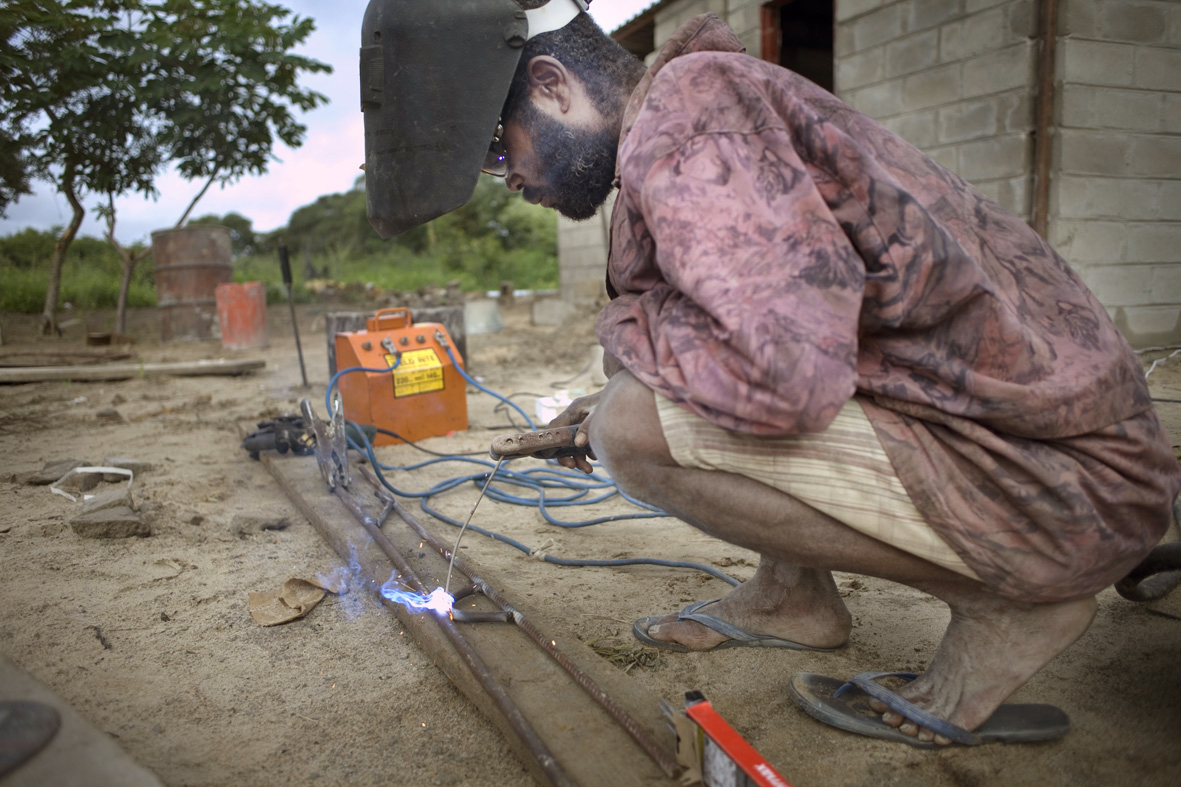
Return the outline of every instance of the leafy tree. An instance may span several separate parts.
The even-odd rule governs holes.
[[[33,228],[27,228],[0,239],[0,265],[10,265],[17,269],[28,270],[32,269],[52,256],[55,236],[61,234],[61,228],[56,228],[51,232],[40,231]]]
[[[189,225],[205,225],[224,226],[230,229],[232,249],[232,253],[235,259],[255,253],[257,240],[251,220],[236,212],[232,212],[220,217],[214,214],[208,214],[189,221]]]
[[[291,148],[301,145],[307,128],[296,121],[292,110],[309,110],[327,101],[325,96],[297,85],[301,72],[330,71],[328,65],[289,52],[315,29],[312,20],[290,17],[288,9],[256,0],[11,0],[0,7],[0,81],[0,152],[7,154],[0,172],[0,208],[27,190],[28,175],[53,181],[71,205],[73,217],[55,244],[42,324],[43,333],[54,332],[62,262],[84,216],[83,197],[96,194],[101,200],[96,210],[107,222],[107,238],[124,261],[116,330],[123,330],[127,288],[136,265],[149,251],[124,248],[116,239],[115,197],[133,192],[156,197],[155,177],[170,163],[185,178],[206,181],[176,225],[181,226],[198,200],[214,182],[228,184],[247,174],[259,174],[267,170],[275,135]]]

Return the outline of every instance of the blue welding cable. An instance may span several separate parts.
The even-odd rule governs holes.
[[[514,483],[539,490],[537,499],[510,495],[493,486],[488,489],[489,496],[500,501],[537,508],[547,522],[562,528],[581,528],[613,521],[650,518],[666,515],[659,509],[625,497],[613,483],[608,481],[592,482],[582,479],[580,473],[566,469],[560,470],[545,468],[551,475],[565,475],[569,480],[556,488],[611,488],[613,491],[592,499],[583,500],[579,494],[564,499],[547,500],[540,485],[521,483],[519,474],[503,473],[501,482]],[[647,509],[650,513],[619,514],[571,522],[557,519],[549,513],[548,507],[560,507],[568,505],[587,505],[604,501],[618,493],[637,506]],[[390,491],[405,497],[425,500],[454,488],[469,480],[477,483],[487,476],[481,474],[451,479],[440,483],[424,492],[410,492],[396,489],[381,472],[382,469],[411,469],[407,468],[393,468],[378,461],[366,438],[363,448],[349,436],[348,442],[355,449],[364,451],[377,472],[380,480]],[[351,367],[338,371],[331,379],[325,394],[326,407],[331,417],[333,412],[331,394],[341,376],[353,372],[385,373],[397,367],[401,357],[389,369],[358,367]],[[437,461],[466,461],[488,467],[494,466],[489,462],[456,456],[427,461],[413,467],[421,467]],[[477,387],[502,401],[512,403],[505,398],[472,381]],[[454,359],[449,347],[445,347],[450,357]],[[524,412],[516,408],[524,416]]]
[[[537,507],[548,523],[564,528],[579,528],[615,521],[668,516],[663,510],[626,496],[612,481],[592,481],[579,472],[557,467],[553,460],[548,460],[547,466],[519,472],[502,468],[497,474],[502,480],[538,490],[538,498],[529,498],[502,493],[494,487],[489,487],[488,495],[512,504]],[[551,476],[550,488],[580,489],[570,498],[552,501],[549,506],[584,505],[605,500],[617,494],[634,505],[647,509],[648,513],[614,515],[576,522],[563,522],[552,517],[546,509],[545,485],[536,481],[521,482],[522,475],[545,474]],[[410,469],[387,466],[378,460],[368,439],[358,427],[357,432],[363,442],[360,446],[349,436],[348,443],[355,449],[365,453],[379,480],[391,493],[402,497],[419,499],[422,510],[448,524],[461,528],[462,523],[435,510],[427,504],[431,498],[470,481],[480,488],[489,474],[484,472],[448,479],[437,484],[424,492],[408,492],[395,488],[384,475],[382,469]],[[734,586],[741,584],[738,580],[708,565],[685,561],[674,561],[656,558],[626,558],[602,560],[561,558],[541,553],[542,559],[552,564],[570,567],[616,567],[632,565],[652,565],[701,571]],[[531,428],[537,428],[526,413],[513,402],[476,382],[459,366],[449,346],[443,345],[455,367],[468,382],[481,391],[513,407],[522,415]],[[330,418],[333,413],[330,395],[340,377],[350,372],[388,373],[400,363],[400,356],[393,366],[386,368],[352,367],[340,370],[331,378],[325,394],[325,402]],[[533,556],[535,551],[508,536],[469,524],[467,528]],[[491,461],[460,456],[448,456],[425,461],[410,467],[417,468],[443,461],[461,461],[493,468]],[[592,489],[614,487],[614,491],[590,500],[576,500]]]
[[[555,476],[559,473],[549,466],[518,472],[502,468],[497,475],[497,481],[502,484],[513,485],[536,491],[537,497],[514,495],[495,485],[489,486],[485,495],[499,502],[537,508],[546,521],[558,527],[572,529],[591,526],[608,522],[666,516],[663,510],[625,496],[612,481],[602,480],[588,483],[581,480],[582,474],[574,471],[564,471],[565,478],[560,477],[538,482],[533,476],[544,474]],[[639,508],[645,509],[648,513],[615,514],[587,520],[571,521],[559,520],[549,512],[550,508],[587,505],[603,502],[618,495]],[[403,496],[428,499],[468,481],[482,488],[487,473],[478,474],[448,480],[420,493],[397,492]],[[365,450],[372,464],[380,470],[410,471],[444,461],[465,461],[493,468],[492,463],[463,457],[441,457],[406,466],[393,466],[379,462],[371,451]],[[555,499],[548,490],[568,490],[570,494]],[[596,489],[607,490],[595,497],[587,497],[589,492]],[[361,446],[352,443],[353,447],[362,450]]]
[[[515,409],[525,420],[531,431],[538,429],[532,419],[516,404],[509,399],[487,388],[471,377],[457,360],[451,348],[449,343],[444,343],[443,346],[454,367],[467,382],[481,391],[493,397]]]
[[[381,368],[351,367],[337,371],[330,380],[325,395],[325,403],[329,421],[333,416],[333,408],[331,400],[331,394],[339,379],[345,374],[353,372],[382,373],[389,373],[400,365],[401,355],[398,354],[393,366]]]
[[[627,558],[599,560],[595,559],[575,559],[555,557],[540,550],[535,550],[511,538],[469,523],[467,529],[509,545],[531,556],[540,556],[545,562],[568,567],[616,567],[634,565],[654,565],[664,567],[693,569],[704,572],[733,586],[741,584],[739,580],[711,566],[687,561],[677,561],[654,558]],[[462,523],[430,508],[423,501],[419,504],[427,513],[450,525],[461,527]]]

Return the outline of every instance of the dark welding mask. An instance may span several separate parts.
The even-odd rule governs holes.
[[[504,175],[505,160],[500,142],[500,115],[525,41],[537,35],[564,27],[589,5],[587,0],[552,0],[538,9],[524,10],[513,0],[371,0],[364,15],[360,56],[361,107],[364,114],[366,199],[369,221],[382,238],[392,237],[459,207],[470,199],[481,171]]]

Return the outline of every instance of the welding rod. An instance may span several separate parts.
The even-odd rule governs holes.
[[[567,657],[561,650],[521,613],[510,605],[498,592],[481,579],[473,575],[460,557],[454,556],[454,566],[472,581],[478,590],[504,611],[510,613],[518,627],[559,664],[633,739],[670,778],[676,778],[683,770],[675,758],[650,735],[648,731],[584,671]],[[393,511],[425,541],[447,558],[451,557],[447,548],[435,535],[418,523],[410,513],[379,486],[375,477],[364,466],[359,471],[378,491],[379,498],[388,506],[393,502]]]
[[[281,241],[278,246],[282,277],[286,287],[297,351],[299,359],[303,387],[307,389],[308,383],[300,340],[293,293],[293,279],[289,261],[287,245]]]
[[[446,616],[434,615],[436,620],[471,672],[533,756],[539,766],[552,783],[558,787],[576,787],[575,783],[567,774],[500,683],[457,628],[452,620]],[[353,494],[340,486],[336,486],[335,492],[345,505],[388,558],[410,587],[420,594],[427,595],[425,587],[411,567]],[[402,607],[379,592],[379,597],[383,604],[396,611],[402,611]],[[391,499],[384,501],[383,515],[392,507],[397,510],[397,504]]]

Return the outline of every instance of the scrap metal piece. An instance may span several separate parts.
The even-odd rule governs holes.
[[[346,434],[343,416],[343,409],[338,404],[331,422],[325,423],[315,413],[309,399],[301,399],[300,408],[306,423],[310,426],[315,436],[315,454],[318,466],[330,491],[334,491],[338,485],[347,489],[350,482]]]

